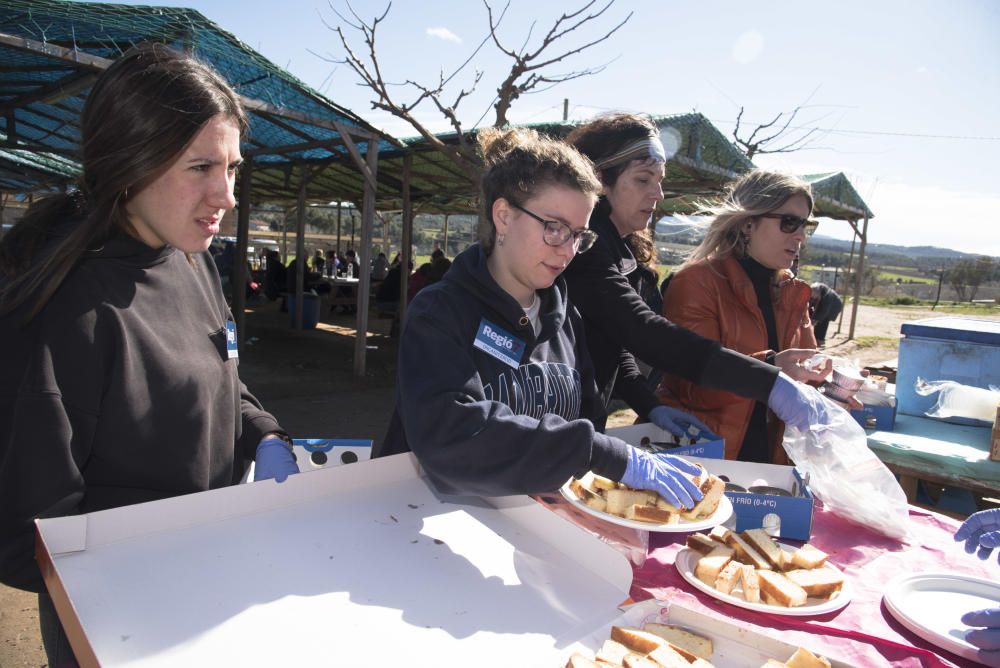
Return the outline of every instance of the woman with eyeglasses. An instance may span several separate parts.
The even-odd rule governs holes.
[[[596,237],[587,224],[601,186],[590,163],[571,147],[530,130],[484,130],[478,136],[485,165],[481,186],[482,206],[477,243],[456,257],[449,272],[439,282],[419,292],[409,309],[400,339],[396,411],[378,457],[412,450],[439,491],[454,494],[499,495],[550,492],[589,470],[632,487],[655,490],[674,505],[690,507],[703,496],[687,476],[699,470],[687,461],[668,455],[652,455],[602,433],[606,415],[583,339],[583,324],[569,300],[561,274],[574,257],[589,250]]]
[[[664,316],[703,336],[720,341],[723,346],[771,363],[793,378],[812,380],[800,363],[816,353],[816,340],[808,314],[811,286],[793,276],[791,269],[809,232],[817,225],[810,217],[814,203],[809,185],[796,177],[772,171],[755,170],[736,180],[727,188],[721,202],[710,210],[714,215],[703,240],[675,273],[665,293]],[[783,426],[770,415],[765,403],[718,390],[702,388],[675,376],[665,376],[657,393],[665,403],[694,412],[726,440],[726,458],[760,462],[785,462],[784,453],[780,445]],[[829,373],[829,361],[818,372]]]
[[[661,185],[668,156],[656,125],[648,118],[632,114],[618,113],[600,117],[573,130],[565,140],[594,162],[602,183],[601,197],[591,217],[590,226],[599,238],[590,252],[575,257],[564,275],[571,299],[583,317],[587,342],[604,402],[609,401],[616,384],[631,389],[626,401],[640,416],[676,434],[688,430],[690,417],[673,405],[661,404],[652,390],[643,388],[634,376],[638,371],[633,358],[698,386],[718,390],[766,404],[783,420],[807,431],[810,425],[826,423],[828,406],[819,393],[796,380],[821,381],[825,373],[796,366],[794,379],[776,366],[722,346],[718,337],[706,337],[652,311],[636,291],[637,265],[626,238],[646,230],[663,196]]]

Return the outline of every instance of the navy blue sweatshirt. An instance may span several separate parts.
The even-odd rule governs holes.
[[[723,347],[716,341],[702,337],[654,313],[643,300],[629,280],[636,267],[634,256],[600,204],[591,216],[590,226],[599,236],[592,248],[574,258],[563,275],[573,302],[583,317],[589,352],[594,364],[596,381],[605,401],[610,401],[619,367],[626,368],[624,350],[651,366],[706,387],[724,390],[766,403],[779,370],[773,366]]]
[[[624,442],[601,433],[607,416],[598,392],[583,336],[583,322],[567,299],[567,290],[560,277],[551,288],[539,291],[541,331],[537,337],[522,307],[493,280],[478,244],[458,255],[444,279],[420,292],[408,310],[400,342],[396,410],[378,457],[412,450],[439,491],[452,494],[499,495],[548,492],[558,488],[570,477],[591,470],[617,481],[624,473],[628,454]]]

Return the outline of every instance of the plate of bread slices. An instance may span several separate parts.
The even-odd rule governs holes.
[[[689,532],[709,529],[726,521],[733,513],[732,503],[724,494],[725,482],[702,469],[701,474],[692,477],[693,482],[700,488],[705,497],[692,508],[679,508],[669,503],[653,491],[632,489],[622,484],[589,472],[581,478],[571,478],[559,491],[571,503],[585,512],[610,522],[626,527],[649,531],[666,532]]]
[[[807,543],[798,548],[777,542],[761,528],[738,533],[722,527],[715,527],[710,534],[696,533],[688,537],[686,545],[677,555],[675,565],[682,577],[696,588],[713,597],[741,608],[781,615],[810,616],[833,612],[847,605],[850,600],[850,591],[842,572],[828,562],[826,553]]]

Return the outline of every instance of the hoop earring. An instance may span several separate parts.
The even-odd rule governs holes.
[[[505,239],[505,235],[506,234],[502,233],[497,236],[497,245],[499,246],[503,246],[504,244]]]
[[[747,257],[748,253],[750,238],[747,232],[744,231],[740,233],[739,241],[740,251],[743,257]]]

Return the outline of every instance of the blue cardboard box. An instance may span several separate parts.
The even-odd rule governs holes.
[[[897,404],[896,398],[893,391],[884,391],[864,389],[855,396],[865,405],[862,409],[850,411],[851,416],[864,428],[890,432],[894,429]],[[886,390],[892,390],[894,386],[888,385]]]
[[[1000,322],[958,317],[943,317],[910,322],[902,324],[897,368],[896,389],[899,413],[923,417],[937,401],[937,395],[921,396],[914,389],[917,377],[927,381],[948,380],[983,389],[1000,382]],[[954,417],[945,421],[967,424],[974,423],[963,418]]]
[[[675,445],[673,435],[651,423],[646,423],[624,427],[612,428],[606,431],[607,435],[619,438],[632,445],[656,452],[662,452],[674,455],[692,456],[715,459],[722,459],[724,455],[724,439],[699,438],[692,444],[689,439],[682,439],[682,443]]]
[[[725,522],[726,526],[738,532],[763,527],[770,535],[780,538],[806,541],[810,539],[814,501],[811,491],[796,467],[726,460],[703,460],[702,464],[712,473],[747,490],[758,486],[775,488],[775,492],[758,492],[727,490],[726,495],[734,507],[735,527],[731,526],[732,522]]]

